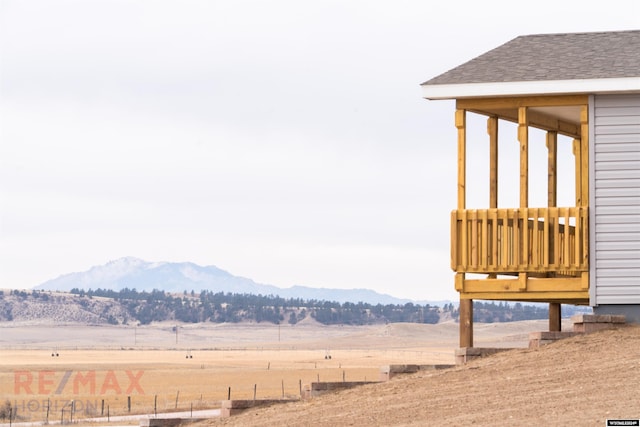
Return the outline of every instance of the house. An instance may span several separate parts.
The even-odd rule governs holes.
[[[543,34],[518,37],[422,84],[423,97],[432,100],[455,100],[455,125],[457,129],[457,205],[451,215],[451,267],[455,273],[454,285],[460,296],[460,347],[473,347],[473,299],[550,303],[549,330],[560,331],[561,304],[590,305],[596,314],[624,314],[630,322],[640,322],[640,31],[621,31],[565,34]],[[498,186],[506,159],[498,155],[498,148],[510,143],[517,145],[516,155],[507,160],[519,174],[510,176],[519,193],[513,206],[500,206]],[[467,155],[472,130],[468,125],[471,115],[486,117],[487,126],[479,137],[487,141],[488,155],[480,160]],[[481,179],[488,187],[488,199],[482,209],[467,209],[468,184]],[[558,168],[571,167],[570,182],[575,197],[565,206],[558,206]],[[530,167],[529,151],[547,149],[546,174]],[[530,203],[531,188],[546,188],[546,203]],[[485,173],[480,176],[467,176],[472,164],[482,160]],[[506,125],[515,128],[513,141],[498,141]],[[532,140],[532,134],[543,137],[542,143]]]

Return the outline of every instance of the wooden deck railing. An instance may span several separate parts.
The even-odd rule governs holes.
[[[469,210],[456,210],[452,212],[451,246],[452,250],[452,269],[457,272],[511,274],[526,272],[547,274],[552,273],[557,276],[576,276],[584,271],[588,271],[588,207],[571,207],[569,208],[532,208]]]

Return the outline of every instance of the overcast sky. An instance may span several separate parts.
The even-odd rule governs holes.
[[[640,1],[537,1],[526,8],[511,1],[266,1],[262,0],[194,1],[62,1],[0,0],[0,120],[0,288],[28,288],[66,273],[81,271],[127,255],[151,261],[190,261],[202,265],[215,265],[234,274],[281,287],[297,285],[334,288],[364,288],[416,300],[457,299],[449,263],[449,212],[456,207],[456,133],[453,124],[453,102],[422,100],[420,83],[522,34],[639,29]]]

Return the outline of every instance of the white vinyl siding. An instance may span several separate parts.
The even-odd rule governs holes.
[[[640,94],[628,95],[596,95],[593,99],[592,127],[593,149],[592,170],[591,223],[593,228],[592,232],[591,271],[592,305],[613,304],[640,304]]]

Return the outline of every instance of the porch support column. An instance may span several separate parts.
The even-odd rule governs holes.
[[[473,300],[469,299],[460,299],[459,312],[460,336],[460,348],[469,347],[473,347]]]
[[[489,153],[490,161],[490,195],[489,208],[498,208],[498,117],[489,117],[487,121],[487,131],[489,135],[490,145],[490,155]]]
[[[573,142],[573,150],[575,157],[575,203],[576,207],[584,207],[588,206],[588,166],[587,135],[581,135],[581,139],[575,139]],[[578,256],[583,257],[583,261],[587,262],[588,252],[588,234],[585,234],[583,244],[575,249],[582,252]],[[589,275],[588,271],[584,271],[581,276],[582,280],[582,288],[586,291],[589,287]],[[583,224],[584,228],[588,227],[587,224]]]
[[[576,205],[584,207],[589,205],[589,143],[588,138],[589,134],[588,115],[588,106],[584,105],[581,109],[581,163],[580,168],[582,172],[581,175],[581,195],[580,204]]]
[[[529,158],[528,127],[529,123],[527,115],[527,107],[519,107],[518,112],[518,139],[520,143],[520,208],[528,208],[528,187],[529,181],[528,172]],[[519,272],[519,291],[526,291],[528,276],[526,272]],[[523,250],[517,262],[520,263],[528,263],[529,254]],[[528,233],[523,233],[523,240],[522,244],[525,249],[528,245]],[[527,227],[527,218],[524,218],[523,227]]]
[[[458,189],[457,200],[457,209],[466,209],[466,111],[461,109],[456,110],[455,122],[458,134],[458,156],[457,160],[458,174],[457,191]]]
[[[589,207],[589,120],[588,105],[583,105],[581,108],[580,118],[581,124],[581,168],[582,172],[581,177],[581,198],[580,203],[576,206]],[[588,224],[584,224],[585,229],[587,230],[583,244],[583,259],[585,263],[588,262],[589,244],[589,239]],[[589,289],[590,284],[589,271],[582,272],[582,289]]]
[[[553,131],[547,132],[546,143],[548,150],[548,207],[557,207],[557,132]],[[561,331],[561,303],[549,303],[549,331]],[[549,251],[553,251],[553,244],[549,243]],[[551,223],[549,228],[553,228],[555,224]]]
[[[557,132],[551,131],[547,133],[546,143],[548,150],[548,207],[557,207]]]
[[[489,149],[490,171],[490,179],[489,186],[490,192],[489,209],[496,209],[498,206],[498,119],[496,116],[492,116],[487,119],[487,132],[489,136]],[[492,249],[492,253],[487,255],[491,257],[492,262],[496,263],[498,248],[496,244]],[[495,273],[488,274],[488,278],[497,278],[497,274]],[[497,227],[497,223],[492,226]]]
[[[458,180],[457,209],[462,210],[466,208],[466,111],[463,109],[457,109],[455,115],[455,123],[458,133]],[[473,301],[469,299],[463,299],[461,296],[459,308],[460,348],[473,347]],[[465,274],[457,272],[455,281],[460,292],[464,292],[464,284]]]
[[[572,143],[572,150],[574,155],[575,161],[575,203],[577,207],[581,206],[582,192],[582,160],[581,139],[574,139]]]
[[[527,107],[519,107],[518,114],[518,139],[520,143],[520,207],[524,208],[528,207],[528,156],[529,152],[528,141],[528,128]]]

